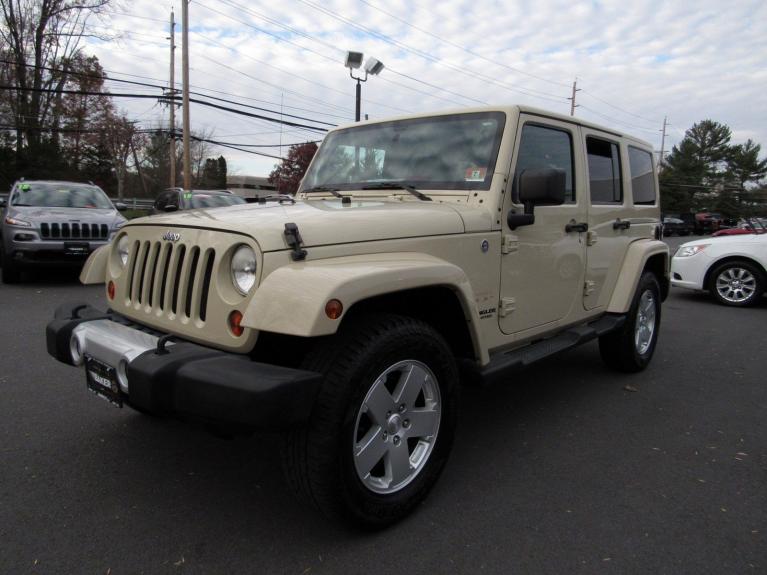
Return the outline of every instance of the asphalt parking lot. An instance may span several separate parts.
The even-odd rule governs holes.
[[[331,524],[294,501],[283,484],[279,463],[278,437],[266,434],[226,441],[185,425],[114,408],[86,392],[83,372],[55,362],[45,351],[44,326],[60,303],[79,299],[104,305],[103,287],[81,287],[74,276],[36,277],[24,285],[0,287],[0,573],[480,573],[766,573],[767,564],[767,301],[752,309],[724,308],[703,295],[674,290],[664,305],[659,345],[652,365],[640,375],[617,375],[603,367],[595,342],[534,367],[505,386],[465,390],[460,426],[453,455],[436,489],[416,513],[400,525],[378,534],[356,534]]]

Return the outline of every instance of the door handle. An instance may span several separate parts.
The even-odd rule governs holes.
[[[616,230],[621,229],[625,230],[629,229],[631,225],[631,221],[627,220],[622,220],[619,218],[613,222],[613,229]]]
[[[589,227],[587,222],[576,223],[575,220],[571,220],[566,226],[565,229],[566,233],[577,232],[581,233],[582,232],[587,232]]]

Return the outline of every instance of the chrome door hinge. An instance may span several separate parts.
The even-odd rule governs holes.
[[[596,287],[596,282],[590,280],[586,280],[584,284],[584,296],[588,296],[594,292]]]
[[[517,236],[511,234],[507,234],[503,236],[502,250],[502,254],[507,254],[515,252],[518,250],[519,242]]]
[[[511,313],[516,310],[515,302],[515,298],[507,297],[509,298],[501,298],[499,307],[500,311],[499,313],[500,317],[505,317]]]
[[[587,246],[591,246],[597,243],[598,237],[598,236],[597,232],[593,230],[589,230],[587,233],[587,239],[586,237],[587,245]]]

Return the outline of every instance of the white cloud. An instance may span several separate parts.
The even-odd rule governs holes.
[[[490,0],[429,2],[425,0],[326,0],[290,0],[282,3],[223,0],[190,4],[192,84],[201,91],[215,90],[232,95],[214,94],[259,106],[284,112],[335,123],[353,119],[354,86],[342,64],[343,50],[356,49],[381,59],[388,68],[363,86],[363,112],[378,118],[406,112],[421,112],[477,103],[527,103],[566,114],[569,110],[569,86],[577,75],[579,116],[624,130],[660,146],[660,128],[664,115],[672,122],[667,149],[695,122],[709,117],[732,127],[735,142],[749,137],[767,146],[767,72],[764,65],[767,4],[758,1],[732,0],[725,5],[715,0],[668,2],[529,0],[511,3]],[[167,4],[137,0],[128,4],[130,15],[113,15],[113,28],[126,31],[118,42],[92,42],[86,49],[97,55],[113,78],[120,72],[166,80],[168,75]],[[278,125],[194,105],[192,112],[193,127],[214,128],[217,139],[248,144],[288,143],[313,138],[308,132]],[[229,150],[221,150],[236,171],[261,175],[268,172],[275,161]],[[120,100],[120,105],[148,126],[167,122],[164,109],[147,101]],[[372,35],[313,7],[312,3],[371,30]],[[113,92],[153,90],[111,85]],[[403,74],[441,88],[436,89],[406,78]],[[179,0],[174,0],[177,22],[181,19]],[[180,84],[180,48],[177,52],[177,80]],[[297,32],[288,32],[274,22],[288,25]],[[422,29],[409,27],[383,11]]]

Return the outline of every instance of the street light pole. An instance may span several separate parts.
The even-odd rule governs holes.
[[[369,75],[378,75],[384,68],[384,64],[375,58],[369,58],[365,63],[364,69],[365,73],[364,77],[354,76],[353,70],[361,67],[364,56],[361,52],[351,52],[347,52],[345,66],[349,69],[350,77],[356,81],[356,94],[355,121],[359,122],[361,118],[361,83],[367,81]]]

